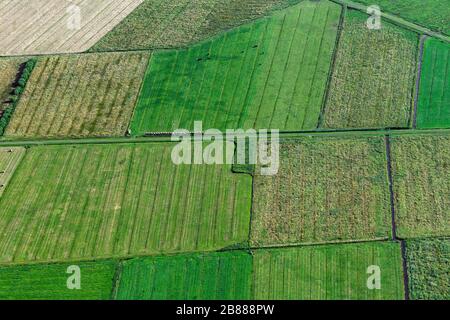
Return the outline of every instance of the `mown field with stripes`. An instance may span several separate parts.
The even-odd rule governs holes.
[[[25,153],[25,149],[20,147],[0,147],[0,197],[1,197],[8,184]]]
[[[433,39],[426,39],[424,46],[423,63],[421,76],[420,91],[417,114],[417,128],[450,128],[450,44]]]
[[[10,138],[84,137],[89,136],[123,136],[127,132],[129,123],[137,98],[142,80],[149,58],[150,53],[108,53],[106,54],[92,54],[57,56],[40,58],[34,70],[6,131],[6,136]]]
[[[30,148],[0,200],[0,263],[12,263],[40,261],[82,260],[92,258],[163,253],[216,250],[247,241],[250,215],[252,179],[249,175],[232,174],[230,166],[173,165],[171,158],[172,144],[146,144],[120,145],[74,146],[46,146]]]
[[[85,51],[91,47],[139,5],[143,0],[98,0],[94,1],[78,0],[68,1],[50,0],[31,0],[27,1],[3,0],[0,4],[0,16],[4,18],[0,22],[0,55],[28,55],[48,53],[60,53],[81,52]]]
[[[317,124],[325,90],[341,11],[340,6],[330,2],[314,2],[306,1],[288,9],[277,12],[269,17],[241,27],[214,39],[186,49],[174,51],[161,51],[153,54],[131,125],[132,134],[137,135],[149,132],[171,132],[178,128],[192,129],[194,120],[203,121],[204,128],[277,128],[283,130],[315,129]]]
[[[277,175],[271,176],[258,175],[258,168],[254,180],[254,195],[251,242],[255,245],[278,245],[292,243],[312,243],[349,240],[367,240],[391,236],[390,213],[385,147],[383,137],[355,138],[314,137],[287,141],[280,145],[280,168]]]

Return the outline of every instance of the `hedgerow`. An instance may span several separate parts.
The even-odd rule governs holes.
[[[10,105],[5,109],[0,119],[0,137],[4,134],[5,130],[8,125],[14,111],[20,99],[21,94],[23,93],[28,80],[37,62],[38,61],[34,58],[27,61],[22,71],[21,72],[20,77],[17,82],[13,84],[11,97],[10,95],[9,100]]]

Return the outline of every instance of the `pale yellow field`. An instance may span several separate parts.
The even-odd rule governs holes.
[[[13,82],[18,71],[20,65],[23,61],[19,58],[5,58],[0,60],[0,110],[2,110],[2,105],[4,100],[7,99],[8,95],[11,90],[11,86]]]
[[[0,0],[0,56],[52,53],[65,53],[86,51],[134,10],[144,0],[74,0],[70,1],[52,0]]]

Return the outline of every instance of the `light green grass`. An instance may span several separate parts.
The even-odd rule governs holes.
[[[449,274],[450,266],[450,239],[442,239],[436,238],[425,240],[415,240],[407,241],[407,254],[410,295],[411,299],[430,300],[450,300],[450,278]]]
[[[416,66],[416,55],[418,44],[418,35],[383,21],[381,30],[369,30],[366,25],[367,15],[353,10],[347,10],[344,25],[337,50],[335,66],[333,72],[326,104],[322,127],[326,129],[408,127],[412,108],[412,99]]]
[[[450,236],[450,180],[448,179],[450,172],[450,137],[446,135],[427,136],[392,136],[392,164],[397,226],[397,235],[402,238],[433,236]]]
[[[254,254],[254,291],[256,299],[285,300],[291,299],[300,300],[332,300],[347,299],[358,300],[403,299],[404,293],[403,289],[401,252],[399,243],[372,243],[341,245],[313,246],[283,249],[265,250],[257,250]],[[367,286],[367,279],[372,274],[367,274],[368,267],[373,265],[378,266],[381,272],[381,289],[370,290]]]
[[[353,1],[362,3],[368,5],[378,5],[382,11],[388,12],[401,17],[407,20],[439,32],[450,35],[450,6],[448,0],[399,0],[394,1],[392,0],[353,0]]]
[[[250,176],[232,173],[229,165],[187,165],[175,166],[171,161],[172,144],[154,144],[112,145],[44,146],[30,148],[0,201],[0,263],[43,261],[79,260],[103,257],[121,257],[172,252],[201,251],[216,250],[247,241],[250,215],[252,181]]]
[[[203,40],[219,33],[263,16],[276,9],[285,7],[302,0],[176,0],[146,0],[93,47],[91,51],[106,51],[140,49],[175,48]]]
[[[53,56],[39,59],[6,131],[6,136],[11,138],[113,136],[122,136],[126,134],[130,120],[149,58],[149,53],[108,53],[106,54],[92,54]]]
[[[111,295],[116,263],[112,261],[105,262],[80,263],[66,264],[36,265],[6,267],[0,267],[0,299],[5,300],[45,300],[100,300],[110,299]],[[74,272],[67,273],[67,268],[72,265],[80,267],[80,279],[81,289],[68,289],[67,284],[68,279]]]
[[[277,175],[271,176],[255,175],[251,241],[255,245],[264,245],[296,243],[315,243],[382,238],[391,236],[391,223],[385,147],[382,137],[357,138],[325,138],[315,137],[296,140],[280,144],[280,168]]]
[[[234,128],[273,128],[285,130],[315,129],[317,124],[326,86],[341,8],[336,4],[326,1],[315,2],[305,1],[298,5],[278,12],[269,17],[231,31],[223,35],[185,50],[156,52],[152,57],[131,125],[132,133],[138,135],[148,132],[170,132],[178,128],[193,129],[193,121],[203,121],[203,128],[229,129]]]
[[[25,149],[21,147],[5,147],[0,149],[0,198],[6,189],[8,184],[25,153]]]
[[[446,128],[450,127],[450,44],[446,43],[430,38],[425,41],[420,87],[420,92],[418,104],[417,125],[418,128]]]
[[[151,300],[159,300],[168,299],[173,300],[246,299],[251,299],[251,286],[252,258],[250,254],[245,252],[237,251],[233,252],[189,255],[136,259],[123,262],[123,268],[116,299]]]

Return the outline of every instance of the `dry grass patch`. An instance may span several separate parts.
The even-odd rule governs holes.
[[[362,138],[321,138],[315,137],[282,144],[280,150],[280,170],[276,176],[255,176],[254,187],[254,195],[251,242],[255,245],[269,245],[299,243],[312,243],[384,238],[391,234],[389,198],[384,140],[380,137]]]
[[[13,137],[57,137],[116,136],[125,134],[130,120],[149,58],[149,53],[109,53],[107,54],[87,54],[68,56],[55,56],[41,59],[36,66],[6,131],[6,136]]]

